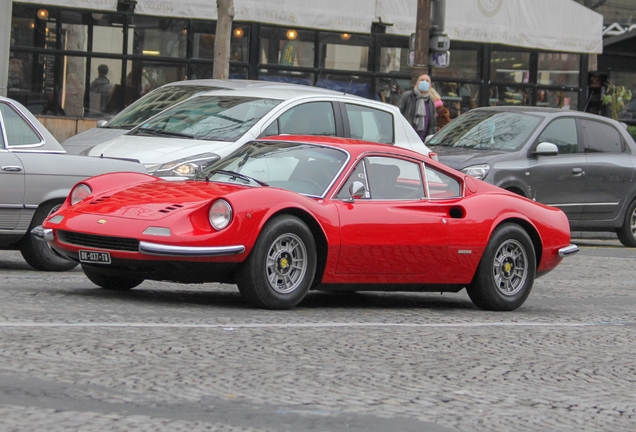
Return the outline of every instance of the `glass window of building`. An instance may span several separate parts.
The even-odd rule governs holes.
[[[376,78],[375,84],[377,99],[390,104],[397,105],[399,98],[403,92],[412,88],[412,83],[411,79],[405,78],[379,77],[381,78]]]
[[[451,78],[474,79],[479,78],[479,73],[480,67],[479,62],[479,58],[477,50],[450,49],[450,62],[447,68],[431,68],[431,75],[436,78]]]
[[[259,80],[279,82],[291,83],[311,86],[314,85],[315,74],[308,72],[290,71],[286,71],[275,69],[266,69],[264,68],[259,70],[259,74],[258,78]]]
[[[133,54],[140,55],[168,57],[185,58],[187,53],[187,21],[183,20],[167,18],[161,18],[145,16],[133,16],[134,33]]]
[[[380,61],[379,72],[386,73],[400,72],[403,73],[411,73],[412,67],[408,65],[409,57],[409,48],[393,47],[380,47]]]
[[[66,56],[64,58],[63,71],[62,88],[60,96],[60,104],[66,116],[77,117],[81,117],[85,115],[84,104],[84,98],[86,90],[86,67],[87,61],[86,57]]]
[[[290,28],[277,28],[265,26],[261,28],[260,49],[260,62],[264,64],[271,64],[300,67],[314,67],[314,60],[315,32]]]
[[[538,58],[538,74],[537,83],[543,85],[575,86],[579,86],[580,62],[580,55],[571,53],[539,53]]]
[[[462,83],[451,81],[436,82],[433,85],[440,95],[445,107],[449,110],[450,118],[453,119],[470,110],[479,106],[479,84]]]
[[[192,58],[207,59],[214,59],[214,47],[215,41],[216,23],[212,22],[204,22],[194,21],[191,26],[192,36]]]
[[[548,106],[554,108],[569,110],[576,110],[578,106],[578,93],[574,91],[563,91],[558,90],[554,91],[548,91]]]
[[[316,86],[363,97],[373,99],[374,96],[372,88],[373,78],[364,76],[356,75],[332,74],[326,74],[324,73],[319,76]]]
[[[527,87],[518,87],[503,85],[492,85],[490,87],[489,106],[516,106],[520,105],[523,106],[532,105],[532,89]]]
[[[14,7],[14,11],[11,23],[11,46],[31,47],[35,46],[35,42],[37,30],[35,14],[33,10],[30,14],[21,8]]]
[[[369,65],[369,48],[371,45],[371,37],[368,35],[353,35],[346,33],[333,33],[319,32],[320,50],[319,67],[326,69],[331,69],[351,71],[364,71],[373,70],[373,65]]]
[[[498,51],[493,50],[491,54],[490,66],[491,70],[490,81],[504,82],[527,83],[529,79],[530,53],[517,51]]]

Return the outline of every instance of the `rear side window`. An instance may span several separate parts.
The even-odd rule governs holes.
[[[350,137],[374,142],[389,144],[394,143],[393,114],[382,110],[351,104],[345,104],[346,111],[350,127]]]
[[[321,135],[324,136],[336,136],[335,116],[331,102],[313,102],[296,106],[283,113],[278,120],[279,134]],[[269,129],[266,135],[269,135]]]
[[[618,131],[612,126],[608,124],[591,120],[581,120],[584,141],[585,153],[621,153],[625,151],[624,143]]]
[[[8,146],[33,145],[37,145],[42,143],[42,140],[38,133],[36,133],[28,122],[20,115],[9,106],[6,104],[0,104],[0,112],[4,129],[6,133]]]
[[[541,134],[538,141],[539,143],[546,142],[554,144],[558,147],[559,154],[574,154],[579,152],[578,147],[578,138],[576,122],[574,118],[561,118],[550,123]]]

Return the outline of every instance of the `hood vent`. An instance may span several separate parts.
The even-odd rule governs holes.
[[[179,204],[173,204],[163,209],[159,210],[159,212],[164,213],[169,213],[180,208],[183,208],[183,206]]]
[[[101,197],[90,202],[89,204],[93,205],[100,204],[104,202],[108,199],[112,197],[110,196],[103,196],[105,197]]]

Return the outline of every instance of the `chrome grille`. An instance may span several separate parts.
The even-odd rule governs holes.
[[[139,240],[135,239],[94,235],[59,230],[57,234],[60,241],[66,243],[81,246],[89,247],[97,249],[128,251],[133,251],[135,252],[139,250]]]

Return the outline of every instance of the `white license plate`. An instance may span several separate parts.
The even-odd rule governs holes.
[[[107,264],[111,264],[111,260],[110,253],[106,252],[101,252],[81,250],[79,252],[79,261],[86,263]]]

